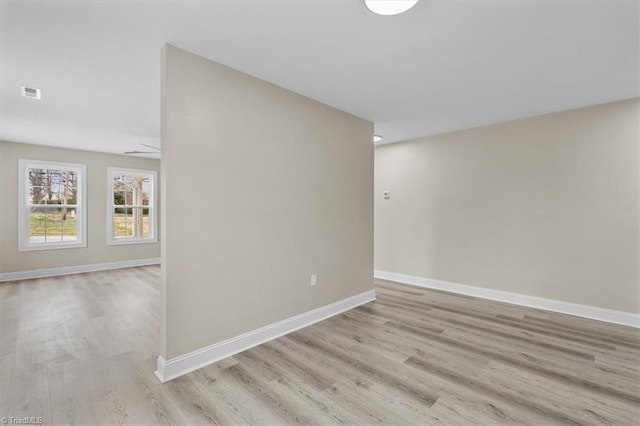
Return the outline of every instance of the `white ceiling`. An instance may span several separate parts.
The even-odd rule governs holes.
[[[119,153],[142,148],[139,143],[160,145],[160,47],[167,42],[375,122],[384,143],[639,96],[639,1],[515,1],[422,1],[407,13],[387,18],[369,13],[360,0],[186,1],[1,1],[0,58],[0,139]],[[42,88],[41,102],[20,97],[20,84]]]

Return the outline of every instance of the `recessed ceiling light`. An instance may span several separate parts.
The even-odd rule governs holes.
[[[375,135],[373,136],[373,140],[374,144],[376,142],[380,142],[382,139],[383,138],[379,135]]]
[[[21,86],[21,92],[23,97],[26,97],[32,99],[40,100],[41,98],[41,90],[37,88],[26,86]]]
[[[410,9],[417,4],[418,0],[364,0],[366,7],[372,12],[379,15],[396,15],[405,12]]]

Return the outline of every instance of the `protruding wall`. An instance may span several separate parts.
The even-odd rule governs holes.
[[[373,125],[369,122],[167,44],[163,53],[162,148],[163,194],[163,280],[165,297],[162,357],[166,360],[372,289],[373,285]],[[318,286],[310,287],[311,274],[318,274]]]

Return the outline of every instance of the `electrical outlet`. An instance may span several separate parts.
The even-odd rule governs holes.
[[[390,190],[389,192],[388,190],[383,192],[383,198],[385,199],[389,199],[390,197]]]
[[[318,279],[317,274],[312,274],[310,280],[310,286],[312,287],[317,286],[318,282]]]

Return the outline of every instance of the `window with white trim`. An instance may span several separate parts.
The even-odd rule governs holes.
[[[85,186],[86,166],[82,164],[63,163],[44,161],[19,159],[19,231],[18,250],[23,251],[42,250],[86,247],[86,195]]]
[[[157,175],[155,171],[127,169],[108,167],[108,230],[107,241],[109,245],[145,243],[157,242],[157,208],[155,199]]]

